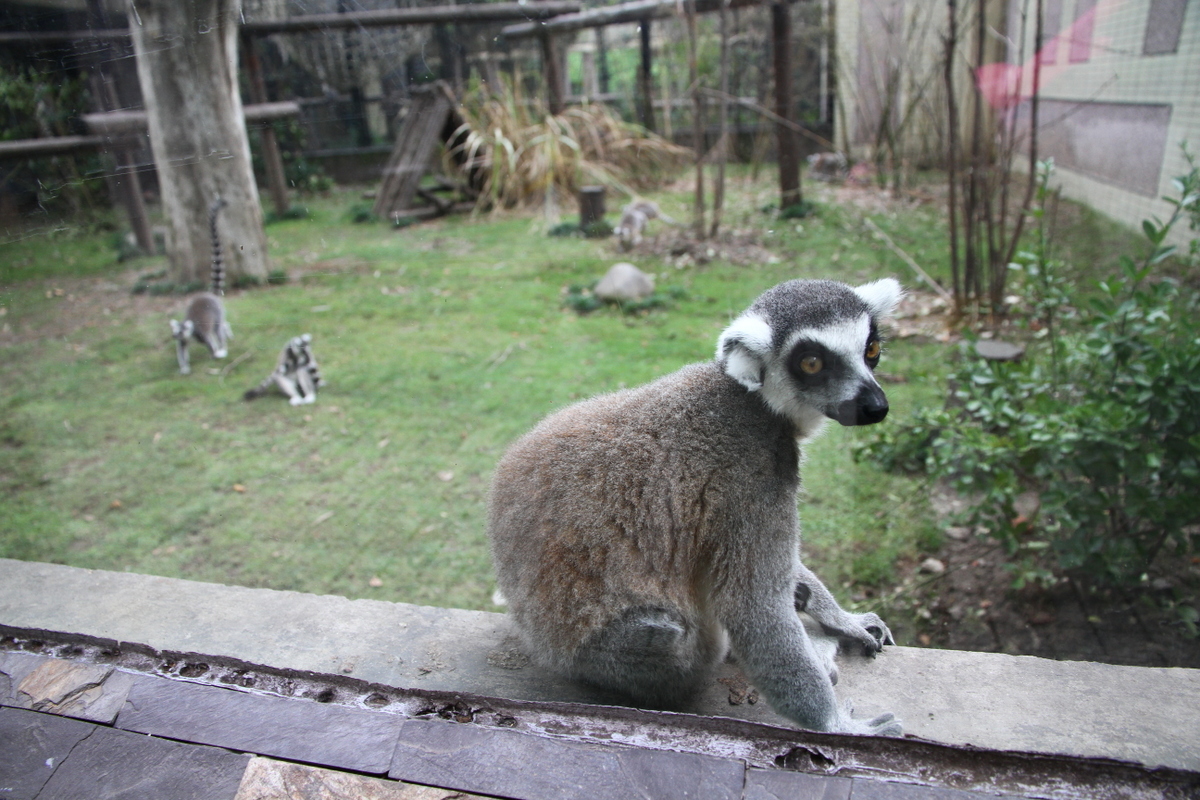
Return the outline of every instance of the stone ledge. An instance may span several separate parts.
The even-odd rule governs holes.
[[[345,676],[371,684],[435,692],[456,692],[515,700],[611,704],[615,701],[554,677],[529,664],[503,615],[230,586],[0,559],[0,625],[106,641],[136,643],[159,651],[196,654],[302,673]],[[838,695],[850,699],[861,716],[890,710],[904,721],[906,732],[933,742],[997,750],[1131,761],[1147,766],[1200,770],[1200,670],[1139,668],[979,653],[892,647],[874,660],[841,659]],[[730,703],[746,696],[735,670],[728,668],[686,712],[788,726],[763,703]]]

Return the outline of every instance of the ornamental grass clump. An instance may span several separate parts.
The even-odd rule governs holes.
[[[454,135],[455,144],[447,153],[447,160],[463,173],[483,176],[481,197],[490,208],[526,208],[539,206],[549,198],[574,196],[582,184],[601,184],[629,194],[651,190],[677,175],[691,159],[691,151],[673,144],[633,124],[622,121],[607,105],[593,103],[572,107],[554,116],[540,99],[526,96],[506,80],[497,94],[478,89],[468,93],[460,110],[465,122]]]

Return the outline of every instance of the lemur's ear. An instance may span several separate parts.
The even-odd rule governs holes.
[[[872,316],[877,318],[886,316],[892,313],[904,293],[900,285],[894,278],[885,278],[853,288],[854,292],[866,303]]]
[[[179,321],[174,319],[169,320],[172,333],[175,336],[179,336],[181,332],[182,327]]]
[[[762,317],[755,314],[744,314],[727,327],[718,340],[716,355],[717,362],[728,375],[751,391],[758,391],[763,385],[765,367],[772,347],[772,335],[769,325]]]

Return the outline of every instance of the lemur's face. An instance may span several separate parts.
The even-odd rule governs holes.
[[[814,432],[827,417],[847,426],[879,423],[887,416],[888,402],[873,373],[883,351],[876,319],[890,312],[901,294],[897,282],[887,279],[855,288],[829,281],[791,281],[767,292],[723,333],[716,356],[728,374],[751,391],[756,391],[775,412],[791,419],[803,434]]]
[[[798,402],[805,402],[817,408],[826,416],[846,426],[872,424],[882,421],[888,413],[888,401],[872,373],[880,358],[882,348],[876,323],[865,314],[858,318],[827,328],[799,330],[791,335],[789,346],[785,346],[787,382],[793,383]]]

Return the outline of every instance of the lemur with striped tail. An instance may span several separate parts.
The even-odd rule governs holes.
[[[190,339],[194,339],[208,347],[214,358],[225,358],[228,352],[227,343],[233,336],[221,297],[224,293],[225,273],[217,222],[219,212],[227,203],[218,196],[209,207],[209,223],[212,246],[211,291],[199,294],[190,301],[183,321],[170,320],[172,335],[175,340],[178,365],[182,374],[189,374],[191,370],[187,347]]]
[[[311,345],[312,337],[308,333],[291,338],[281,353],[276,368],[262,383],[244,393],[243,399],[248,401],[264,395],[274,386],[278,387],[289,400],[290,405],[309,404],[315,402],[317,387],[324,384]]]

